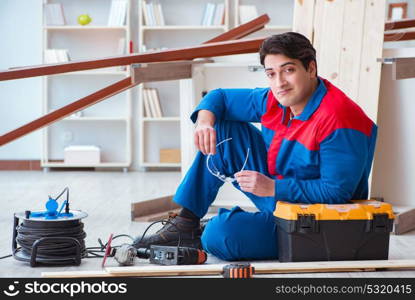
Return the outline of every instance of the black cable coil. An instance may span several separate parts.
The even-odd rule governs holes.
[[[40,245],[37,250],[37,258],[46,259],[51,263],[56,262],[57,264],[61,260],[75,255],[77,247],[73,241],[67,240],[59,240],[59,238],[66,237],[74,238],[79,242],[81,250],[81,258],[86,257],[87,253],[84,240],[87,234],[83,231],[84,224],[78,220],[50,221],[36,221],[26,220],[17,227],[16,243],[21,247],[22,252],[29,256],[31,256],[33,244],[38,240],[44,238],[51,238]]]

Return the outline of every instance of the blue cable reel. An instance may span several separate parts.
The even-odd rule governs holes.
[[[13,257],[18,260],[28,262],[33,267],[39,264],[65,265],[70,264],[80,265],[82,258],[86,256],[86,251],[84,239],[86,234],[83,230],[83,224],[80,220],[88,216],[86,213],[78,210],[70,210],[69,205],[69,190],[67,187],[55,198],[49,196],[45,205],[46,211],[33,211],[28,210],[14,214],[14,218],[12,244]],[[66,199],[59,208],[58,200],[66,191]]]

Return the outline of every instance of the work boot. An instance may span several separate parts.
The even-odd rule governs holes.
[[[135,239],[132,245],[137,248],[148,248],[152,245],[175,246],[179,245],[179,235],[180,237],[180,246],[197,248],[201,249],[200,237],[202,233],[199,220],[182,217],[176,214],[171,214],[167,220],[163,220],[161,223],[165,225],[155,233],[151,235],[140,236]]]

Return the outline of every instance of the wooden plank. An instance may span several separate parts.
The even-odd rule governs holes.
[[[135,272],[128,273],[130,272],[113,274],[106,271],[78,271],[46,272],[41,272],[41,277],[46,278],[91,278],[114,277],[156,277],[179,276],[198,276],[217,275],[221,275],[222,269],[224,265],[221,265],[221,267],[207,268],[201,272],[180,270],[168,270],[167,267],[162,267],[164,268],[163,272],[149,273],[148,270],[143,270],[143,274]],[[310,273],[323,273],[346,272],[374,272],[378,269],[370,268],[331,268],[329,269],[314,269],[316,270],[299,269],[294,272],[291,270],[260,270],[258,273],[255,269],[255,274],[277,274]]]
[[[42,170],[40,162],[40,160],[0,160],[0,170]]]
[[[332,261],[310,262],[281,263],[279,262],[266,262],[250,263],[255,269],[255,274],[302,273],[329,272],[373,271],[386,270],[415,269],[415,260],[375,260],[371,261]],[[122,267],[106,267],[105,270],[109,276],[143,277],[162,276],[189,276],[212,275],[220,275],[225,264],[182,265],[174,266],[162,266],[145,264],[140,266]],[[44,272],[41,277],[65,277],[66,272]],[[74,272],[69,272],[68,276],[73,276]],[[104,276],[104,273],[100,272],[98,274]],[[92,270],[90,274],[94,274]]]
[[[167,196],[153,199],[145,201],[134,203],[131,204],[131,219],[135,221],[138,217],[140,221],[143,221],[146,216],[163,213],[180,208],[181,207],[172,201],[173,195],[169,195]]]
[[[415,260],[376,260],[372,261],[328,261],[318,262],[284,263],[275,262],[271,263],[250,263],[255,269],[255,274],[267,274],[307,272],[331,272],[336,271],[341,272],[355,270],[372,270],[387,269],[391,270],[415,268]],[[148,265],[144,266],[122,267],[109,267],[105,268],[108,273],[112,275],[145,276],[180,276],[203,275],[208,275],[221,274],[223,267],[227,264],[205,264],[206,265],[170,266],[156,266]]]
[[[415,229],[415,208],[411,207],[398,207],[394,206],[395,219],[394,222],[393,231],[395,235],[400,235],[413,230]]]
[[[314,18],[315,0],[295,0],[293,20],[293,31],[300,33],[307,37],[311,41],[313,41],[313,30]]]
[[[401,32],[396,32],[390,33],[388,32],[384,34],[384,41],[387,42],[399,41],[414,40],[415,38],[415,31],[404,31],[406,32],[399,31]]]
[[[321,59],[320,58],[320,51],[322,42],[321,39],[321,34],[320,34],[323,30],[324,22],[322,22],[323,15],[324,9],[324,1],[319,0],[315,0],[314,13],[314,18],[312,26],[313,26],[313,38],[311,41],[316,51],[316,59],[318,63]],[[318,72],[320,71],[318,65]],[[300,19],[299,22],[303,22]]]
[[[385,0],[366,0],[367,2],[365,11],[363,35],[364,37],[362,47],[360,71],[360,81],[358,93],[358,97],[354,99],[362,108],[366,113],[375,123],[377,122],[378,108],[378,102],[380,86],[381,64],[377,59],[382,57],[384,28],[385,10],[386,3]]]
[[[413,78],[415,77],[415,58],[413,57],[409,57],[407,58],[395,58],[392,67],[392,78],[395,80]]]
[[[235,39],[239,39],[259,30],[263,28],[270,20],[269,16],[266,14],[264,14],[246,23],[240,25],[214,38],[205,42],[204,43],[204,44],[208,43],[224,41]]]
[[[41,276],[45,278],[92,278],[113,277],[117,277],[114,275],[110,274],[104,270],[97,270],[95,271],[74,271],[54,272],[43,272],[42,271]]]
[[[0,137],[0,146],[10,142],[27,134],[48,125],[76,112],[99,102],[112,96],[128,89],[135,85],[131,83],[131,77],[128,77],[85,97],[45,115],[16,129],[9,132],[1,136]]]
[[[318,9],[323,11],[320,12],[321,18],[315,19],[315,22],[321,23],[316,26],[315,36],[321,41],[318,50],[319,54],[319,58],[317,61],[319,75],[329,80],[334,84],[337,85],[339,79],[341,50],[342,46],[343,31],[351,29],[345,29],[343,25],[343,20],[345,9],[345,1],[336,1],[316,0],[322,4],[318,6]]]
[[[191,60],[197,58],[232,55],[236,54],[257,53],[262,43],[265,38],[253,38],[255,39],[237,40],[210,43],[191,47],[158,51],[147,53],[112,57],[100,59],[73,61],[64,63],[47,65],[25,67],[12,69],[0,72],[0,81],[39,76],[94,69],[134,64],[139,63],[160,62],[182,60]]]
[[[389,30],[400,29],[406,28],[415,27],[415,19],[406,19],[404,20],[390,21],[385,23],[385,31]]]
[[[138,222],[151,222],[164,220],[169,218],[169,217],[172,213],[175,214],[179,214],[181,210],[181,208],[176,208],[178,209],[173,209],[166,211],[161,212],[147,215],[145,216],[135,218],[131,221]]]
[[[353,100],[357,99],[360,75],[361,51],[362,42],[364,38],[363,33],[364,13],[366,5],[366,1],[356,0],[345,1],[343,28],[340,55],[339,76],[338,85],[342,87],[342,91]]]

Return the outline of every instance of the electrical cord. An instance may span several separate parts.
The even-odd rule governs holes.
[[[99,253],[104,253],[107,246],[107,243],[104,244],[100,238],[98,238],[98,242],[100,246],[84,248],[86,249],[84,250],[86,251],[80,252],[85,254],[82,256],[80,257],[85,258],[89,258],[104,257],[104,255],[100,255]],[[117,238],[123,237],[127,237],[131,239],[132,240],[134,240],[134,238],[128,235],[124,234],[121,234],[114,237],[113,240]],[[1,259],[3,259],[14,256],[11,254],[1,257],[0,258]],[[24,251],[31,251],[31,247],[26,247],[28,248]],[[22,249],[22,247],[19,247],[18,250]],[[118,246],[114,246],[114,248],[120,247]],[[40,253],[40,251],[37,252]]]
[[[87,252],[87,254],[86,258],[103,257],[105,256],[99,253],[105,253],[106,248],[108,244],[108,242],[104,244],[103,243],[101,239],[99,237],[98,242],[101,246],[94,247],[90,247],[86,248]],[[164,220],[155,221],[148,225],[140,239],[137,244],[139,244],[143,239],[147,233],[150,228],[154,225],[158,223],[162,223],[163,225],[168,224],[170,224],[174,226],[179,232],[179,239],[177,247],[179,247],[181,242],[181,234],[179,228],[172,222],[166,219]],[[120,234],[120,235],[115,236],[111,239],[114,240],[120,237],[127,237],[134,241],[134,238],[129,235],[124,234]],[[113,246],[111,247],[115,249],[120,247],[122,245],[116,245],[118,246]],[[149,249],[149,246],[146,248]]]
[[[104,255],[100,255],[99,253],[105,253],[105,250],[107,246],[108,242],[104,244],[100,238],[98,238],[98,244],[99,242],[100,246],[86,248],[87,254],[88,255],[84,258],[87,258],[104,257]],[[133,242],[134,238],[129,235],[125,234],[121,234],[116,236],[115,236],[111,239],[114,240],[121,237],[127,237],[131,239]],[[117,248],[120,246],[113,246],[113,248]]]
[[[65,193],[66,190],[66,199],[62,204],[60,209],[59,210],[58,215],[60,214],[64,206],[65,208],[65,213],[67,213],[68,214],[70,209],[69,208],[69,188],[67,187],[65,187],[63,191],[55,198],[55,202],[56,201]],[[50,194],[49,197],[50,198],[51,198]]]
[[[162,225],[170,224],[174,226],[178,231],[179,235],[179,238],[177,247],[179,247],[181,242],[181,234],[180,229],[177,227],[178,226],[169,220],[167,219],[163,220],[156,221],[150,224],[145,230],[143,234],[137,244],[141,243],[141,242],[145,236],[145,235],[150,228],[151,227],[155,224],[160,223],[164,224]],[[147,249],[149,248],[148,246]]]
[[[69,222],[69,224],[60,224],[60,227],[53,226],[47,227],[34,227],[25,223],[20,224],[17,228],[16,242],[21,247],[21,251],[30,256],[32,252],[33,244],[38,240],[42,238],[51,238],[51,240],[46,240],[38,247],[37,256],[40,258],[48,259],[51,263],[56,262],[63,258],[74,256],[76,253],[76,246],[73,241],[55,240],[52,238],[67,237],[76,239],[79,243],[81,247],[81,258],[86,257],[86,251],[84,239],[87,236],[83,229],[83,223],[77,223]],[[51,224],[55,225],[52,221]]]
[[[101,258],[105,256],[100,253],[105,253],[108,242],[104,244],[100,238],[98,238],[99,246],[91,247],[86,248],[84,240],[87,234],[83,231],[83,223],[77,223],[76,226],[69,226],[45,228],[35,228],[22,223],[18,227],[16,241],[21,247],[17,249],[23,251],[30,256],[33,244],[37,240],[46,237],[71,237],[77,239],[81,246],[81,258]],[[38,256],[47,259],[51,262],[60,258],[74,255],[76,250],[74,244],[66,241],[60,241],[58,242],[46,242],[38,247]],[[163,225],[170,224],[178,230],[179,234],[179,238],[177,247],[179,247],[181,243],[181,234],[179,229],[176,224],[166,219],[153,222],[148,225],[140,239],[138,244],[142,241],[150,228],[157,223],[162,223]],[[122,237],[127,237],[134,241],[134,238],[126,234],[121,234],[113,237],[113,240]],[[7,255],[0,258],[1,259],[11,257],[14,255]],[[113,246],[113,248],[117,248],[121,246]]]

